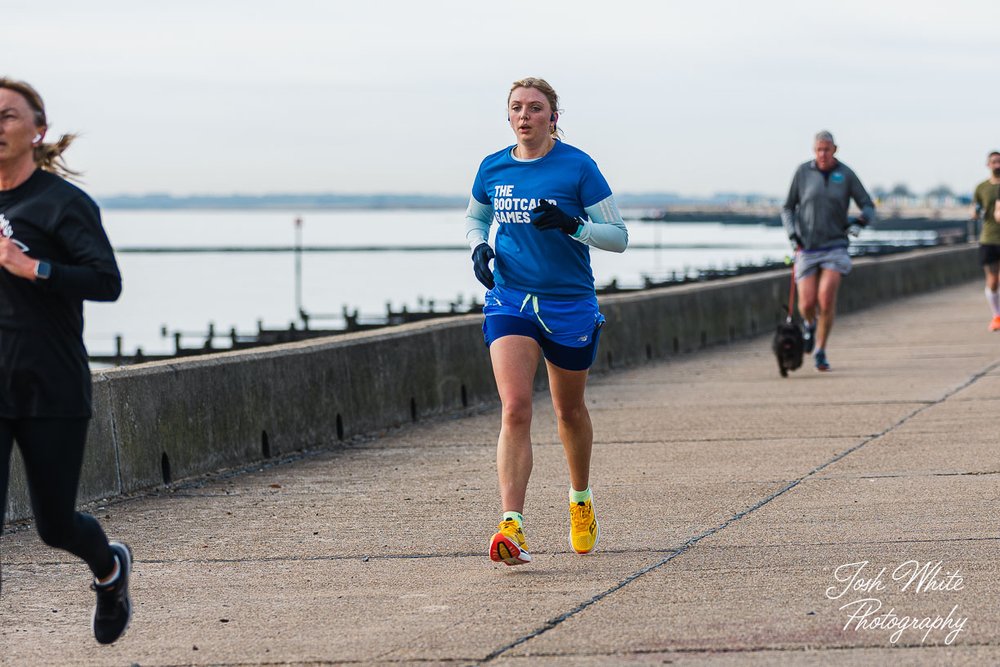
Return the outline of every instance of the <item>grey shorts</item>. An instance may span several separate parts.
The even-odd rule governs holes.
[[[827,270],[833,270],[843,275],[847,275],[851,271],[852,265],[850,256],[846,247],[813,251],[801,251],[797,253],[795,261],[795,275],[797,280],[808,277],[820,269]]]

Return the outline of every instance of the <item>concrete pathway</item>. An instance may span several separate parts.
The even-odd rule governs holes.
[[[413,426],[340,448],[93,509],[112,536],[129,542],[136,552],[135,618],[126,636],[112,648],[96,645],[88,627],[93,600],[83,564],[42,546],[31,529],[20,528],[2,538],[3,590],[0,600],[0,665],[516,664],[752,664],[1000,664],[1000,431],[1000,335],[987,333],[988,312],[977,282],[839,319],[829,352],[834,372],[821,375],[808,366],[781,380],[764,337],[594,379],[588,391],[596,437],[593,484],[602,530],[601,548],[589,557],[568,552],[567,473],[546,395],[536,400],[534,468],[525,525],[535,562],[515,569],[489,562],[485,547],[499,517],[493,455],[500,417],[495,409]]]

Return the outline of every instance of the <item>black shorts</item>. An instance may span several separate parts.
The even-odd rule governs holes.
[[[990,244],[981,244],[979,247],[979,263],[984,266],[988,265],[992,265],[1000,263],[1000,245]]]

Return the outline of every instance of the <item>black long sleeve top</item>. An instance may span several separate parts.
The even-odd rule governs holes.
[[[55,174],[38,169],[25,182],[12,190],[0,191],[0,234],[16,242],[29,257],[48,262],[52,267],[49,279],[26,280],[0,269],[0,418],[90,417],[91,413],[91,378],[83,336],[83,300],[115,301],[121,293],[121,276],[96,203],[80,189]]]

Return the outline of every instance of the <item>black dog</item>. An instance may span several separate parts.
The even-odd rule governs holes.
[[[776,356],[781,376],[786,378],[789,370],[796,370],[802,365],[804,352],[804,341],[803,334],[799,326],[790,317],[783,323],[778,325],[772,344],[772,348]]]

